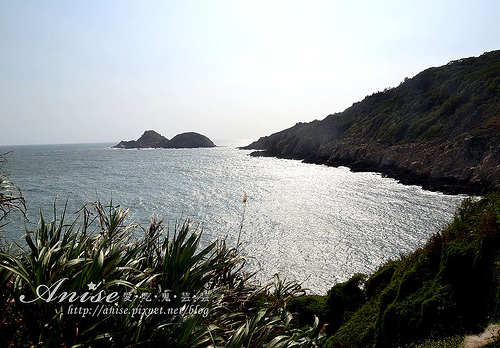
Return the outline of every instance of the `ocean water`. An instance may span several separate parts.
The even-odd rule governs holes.
[[[242,221],[241,239],[244,243],[242,252],[249,258],[249,270],[259,270],[256,280],[263,282],[270,280],[275,273],[298,281],[314,293],[323,294],[334,284],[346,280],[355,273],[370,273],[385,261],[422,245],[428,237],[450,222],[457,207],[464,197],[426,191],[416,186],[406,186],[375,173],[352,173],[346,167],[335,168],[275,158],[257,158],[249,156],[249,151],[236,149],[251,141],[218,141],[219,147],[203,149],[158,149],[134,150],[112,149],[110,144],[49,145],[0,147],[0,153],[14,151],[6,157],[9,162],[0,164],[1,168],[22,191],[28,205],[29,221],[27,228],[33,228],[37,223],[41,209],[47,217],[52,217],[54,202],[60,211],[67,200],[69,213],[75,213],[86,203],[100,199],[103,204],[111,202],[130,209],[129,221],[146,225],[153,215],[164,219],[164,225],[171,227],[189,217],[196,227],[203,229],[204,244],[226,236],[230,244],[236,242]],[[7,226],[4,233],[9,240],[20,239],[25,227],[15,223]],[[246,192],[248,199],[244,205],[243,198]]]

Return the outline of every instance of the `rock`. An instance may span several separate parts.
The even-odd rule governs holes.
[[[184,133],[180,134],[169,140],[160,134],[152,130],[146,130],[138,140],[126,141],[122,141],[112,148],[123,148],[127,149],[136,148],[194,148],[215,147],[215,144],[207,137],[198,133],[192,132]]]
[[[133,141],[125,141],[121,140],[119,144],[113,146],[113,148],[139,148],[137,141],[131,140]]]
[[[112,147],[117,148],[156,148],[163,147],[168,141],[168,139],[156,132],[152,130],[146,130],[143,134],[137,141],[122,141],[118,144]]]
[[[173,138],[169,141],[162,147],[171,148],[198,148],[215,147],[215,144],[207,137],[198,133],[192,132],[185,133],[179,134]]]

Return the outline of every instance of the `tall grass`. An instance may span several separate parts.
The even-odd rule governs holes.
[[[13,210],[21,212],[25,218],[26,205],[20,190],[16,187],[4,173],[0,168],[0,229],[6,225],[8,220],[8,216]],[[5,153],[0,155],[0,163],[6,162]]]
[[[147,228],[127,222],[127,210],[111,203],[105,206],[98,201],[82,207],[76,216],[68,216],[64,207],[59,213],[55,205],[52,217],[48,221],[42,211],[37,228],[26,233],[24,240],[0,249],[0,291],[2,295],[0,306],[0,346],[27,347],[288,347],[296,346],[314,347],[323,340],[323,335],[318,333],[317,326],[298,328],[287,306],[288,300],[305,292],[296,283],[283,281],[278,275],[268,284],[259,287],[252,280],[252,275],[245,272],[245,260],[235,247],[228,246],[224,239],[214,241],[202,247],[202,232],[194,229],[188,220],[175,226],[173,230],[164,227],[161,220],[152,219]]]

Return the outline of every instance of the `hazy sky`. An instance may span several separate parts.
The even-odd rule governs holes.
[[[0,0],[0,145],[87,142],[113,142],[136,139],[147,129],[153,129],[169,138],[180,132],[197,131],[215,140],[242,138],[253,140],[302,122],[325,118],[328,114],[341,111],[373,92],[396,86],[406,77],[411,77],[428,67],[442,65],[452,60],[472,56],[500,48],[500,0],[434,0],[404,1],[398,0],[290,1],[229,0],[139,1],[45,1]]]

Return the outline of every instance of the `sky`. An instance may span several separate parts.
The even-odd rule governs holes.
[[[500,1],[494,0],[407,0],[317,0],[297,1],[229,0],[51,1],[0,0],[0,145],[115,142],[136,139],[146,130],[153,129],[169,138],[179,133],[191,131],[202,133],[213,140],[244,139],[251,141],[292,126],[298,122],[308,122],[344,110],[367,95],[391,87],[429,67],[444,65],[450,61],[500,49]]]

